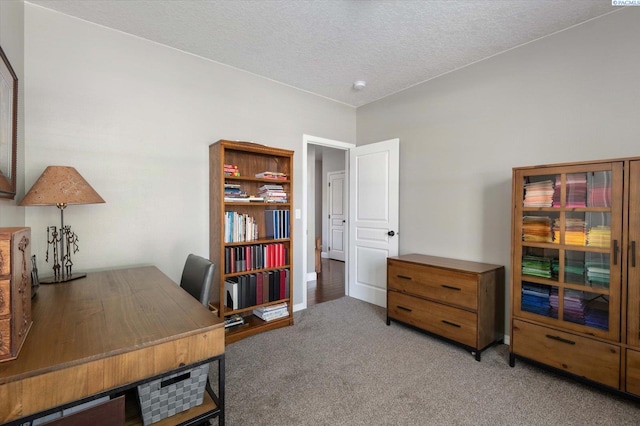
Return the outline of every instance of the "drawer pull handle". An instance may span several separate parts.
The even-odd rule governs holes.
[[[459,325],[445,320],[441,320],[442,323],[452,326],[459,328],[462,326]]]
[[[567,339],[565,339],[559,336],[556,336],[547,334],[546,337],[560,342],[572,345],[575,345],[575,342]]]
[[[397,306],[398,309],[403,310],[408,312],[412,312],[412,309],[401,306]]]
[[[402,279],[411,280],[412,278],[408,276],[401,275],[397,275],[397,277]]]
[[[440,285],[444,288],[456,291],[461,291],[461,288],[459,288],[451,286],[445,285]]]
[[[631,246],[632,268],[636,266],[636,241],[632,241]]]

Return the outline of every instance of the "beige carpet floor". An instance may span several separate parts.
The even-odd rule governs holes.
[[[393,322],[387,327],[384,309],[347,297],[317,305],[295,314],[295,325],[254,336],[228,346],[226,350],[226,421],[229,426],[305,425],[640,425],[640,403],[565,378],[519,360],[513,369],[508,364],[508,346],[496,345],[483,352],[481,362],[477,362],[469,352],[459,347]]]

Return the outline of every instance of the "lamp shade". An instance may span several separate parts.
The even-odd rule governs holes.
[[[106,203],[105,201],[77,171],[75,168],[66,166],[48,166],[29,191],[25,196],[20,203],[21,206],[38,205],[60,205]]]

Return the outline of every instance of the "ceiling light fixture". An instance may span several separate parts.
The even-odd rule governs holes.
[[[363,90],[366,86],[366,82],[362,80],[358,80],[353,83],[353,86],[354,90],[359,91]]]

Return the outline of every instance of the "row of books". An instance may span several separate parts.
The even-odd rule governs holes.
[[[587,223],[583,219],[577,218],[566,218],[565,223],[565,233],[564,235],[565,239],[564,244],[586,246],[587,244]],[[558,244],[560,243],[560,219],[554,219],[553,228],[553,243]]]
[[[610,226],[607,225],[593,226],[587,233],[587,246],[590,246],[604,248],[609,248],[611,241],[611,231]]]
[[[258,226],[254,218],[246,214],[242,214],[234,211],[226,211],[224,217],[224,243],[254,241],[259,238],[258,230]]]
[[[290,210],[264,210],[265,220],[265,234],[266,238],[281,239],[286,238],[290,238]]]
[[[545,278],[552,278],[552,265],[553,259],[547,257],[530,255],[522,255],[522,274],[525,275],[535,276]]]
[[[285,302],[274,305],[270,305],[254,309],[253,312],[254,315],[267,322],[290,316],[289,315],[288,304]]]
[[[289,257],[288,248],[282,243],[271,243],[267,244],[257,244],[244,246],[230,247],[225,247],[225,263],[224,268],[225,274],[269,268],[275,268],[285,266]]]
[[[552,242],[553,238],[551,220],[549,217],[541,216],[523,216],[523,241],[530,242]]]
[[[565,178],[566,180],[566,192],[565,207],[569,208],[580,207],[586,207],[587,189],[587,178],[586,173],[581,173],[577,174],[567,174]],[[553,198],[553,207],[561,207],[561,177],[556,175],[556,183]]]
[[[225,280],[225,306],[230,309],[241,309],[253,306],[289,298],[290,292],[290,274],[288,269],[282,269],[280,270],[268,271],[234,277],[230,277]]]
[[[550,298],[550,293],[551,287],[545,285],[523,282],[521,292],[521,309],[524,311],[531,312],[539,315],[557,318],[557,310],[555,313],[551,311]]]
[[[550,180],[543,181],[524,183],[524,207],[551,207],[553,202],[554,186],[554,182]]]

